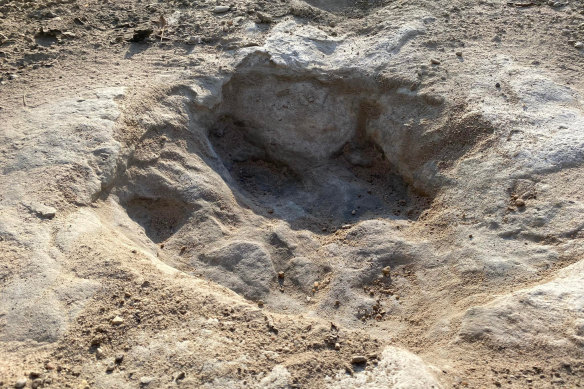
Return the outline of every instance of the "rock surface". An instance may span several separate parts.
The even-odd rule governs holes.
[[[434,2],[380,4],[316,1],[249,6],[239,2],[193,10],[186,3],[180,6],[135,4],[136,19],[112,4],[114,33],[94,36],[95,17],[86,13],[57,15],[35,7],[27,17],[43,25],[30,45],[17,39],[22,11],[14,1],[1,6],[11,31],[1,36],[2,64],[26,69],[24,48],[42,51],[46,61],[63,46],[62,65],[2,81],[0,99],[0,336],[0,381],[15,386],[123,388],[138,387],[264,388],[313,387],[347,388],[516,387],[578,386],[584,381],[584,244],[584,169],[584,90],[581,53],[574,50],[582,8],[541,4]],[[531,26],[544,27],[542,14],[564,27],[570,37],[561,47]],[[96,57],[89,60],[82,42],[93,35]],[[184,22],[194,15],[201,17],[198,29]],[[87,63],[99,63],[104,71],[86,72]],[[525,46],[540,54],[537,59],[515,48]],[[50,80],[22,89],[45,73]],[[61,90],[59,85],[77,80],[80,85]]]

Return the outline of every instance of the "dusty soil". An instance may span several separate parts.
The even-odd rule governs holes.
[[[384,348],[395,345],[422,357],[438,387],[500,387],[517,388],[580,387],[584,385],[584,326],[573,335],[571,321],[560,340],[547,340],[560,329],[542,324],[541,336],[526,324],[520,327],[531,344],[493,340],[489,331],[474,331],[467,314],[504,296],[520,294],[568,274],[582,259],[582,226],[566,231],[561,227],[581,221],[579,211],[553,219],[554,226],[538,225],[527,233],[497,230],[492,224],[522,223],[528,210],[564,197],[581,205],[582,167],[578,165],[537,176],[543,195],[528,186],[503,187],[507,202],[491,213],[489,188],[457,197],[439,186],[421,187],[417,182],[418,162],[425,158],[440,161],[439,168],[455,178],[462,161],[491,153],[502,155],[495,126],[463,114],[478,64],[508,58],[532,72],[545,72],[555,82],[580,92],[584,87],[584,2],[504,1],[235,1],[231,2],[173,1],[32,1],[0,0],[0,114],[14,133],[19,119],[60,99],[90,100],[100,88],[127,87],[114,137],[129,151],[124,170],[83,204],[68,184],[89,181],[81,169],[76,176],[44,171],[31,173],[35,195],[58,209],[56,222],[38,221],[68,258],[58,268],[94,284],[87,295],[55,281],[50,290],[58,292],[67,324],[62,332],[42,332],[15,337],[2,334],[0,349],[0,386],[12,387],[26,377],[26,387],[263,387],[320,388],[367,371],[378,376]],[[236,52],[262,46],[279,23],[291,20],[321,30],[327,37],[377,40],[412,20],[424,18],[427,31],[411,50],[422,58],[416,63],[401,57],[389,66],[387,80],[413,90],[449,94],[449,113],[443,115],[438,102],[427,97],[418,114],[453,130],[436,142],[431,131],[421,132],[428,146],[398,159],[406,166],[401,171],[375,136],[365,139],[359,131],[339,152],[314,164],[265,145],[277,138],[267,130],[251,140],[241,133],[249,130],[225,113],[260,122],[248,109],[244,90],[255,89],[277,102],[279,90],[303,82],[363,97],[371,91],[348,83],[283,75],[277,71],[242,76],[224,88],[237,96],[211,111],[208,140],[183,132],[176,101],[189,93],[172,88],[206,76],[233,74]],[[193,202],[179,189],[173,194],[160,177],[175,174],[165,163],[191,167],[212,182],[202,197],[215,208],[212,217],[192,216],[205,207]],[[273,269],[258,285],[217,275],[214,265],[241,252],[261,262],[267,257]],[[7,233],[0,236],[0,288],[7,288],[26,263],[28,247]],[[493,258],[517,251],[532,266],[494,275],[482,263],[474,267],[460,259],[479,257],[475,242]],[[475,80],[493,86],[483,100],[503,94],[505,105],[522,99],[495,74],[485,74],[482,67]],[[73,246],[59,242],[60,231],[85,226],[84,219],[103,224]],[[577,302],[568,302],[577,308],[560,311],[558,321],[581,320]],[[8,312],[0,312],[0,330],[17,334]],[[42,296],[27,300],[31,312],[42,312],[47,301]],[[344,187],[352,200],[335,200],[335,189],[322,181]],[[367,306],[342,288],[343,279],[369,301]],[[4,144],[2,161],[11,161],[11,152],[22,144]],[[238,246],[218,245],[219,237],[236,236]],[[357,262],[387,255],[365,271]],[[379,113],[367,106],[367,118],[356,122],[375,121]],[[355,270],[360,276],[335,273],[334,266]],[[415,80],[396,81],[406,70],[416,74]],[[202,143],[216,150],[216,160],[204,154]],[[396,241],[389,254],[377,247]],[[266,253],[248,242],[264,241]],[[510,315],[509,322],[523,323],[521,316]],[[200,165],[202,159],[212,168],[208,174]],[[425,387],[422,381],[408,381],[412,387]],[[353,363],[354,356],[365,356],[366,362]],[[19,275],[26,290],[29,275]],[[260,85],[269,75],[276,82]],[[288,210],[285,201],[302,210]],[[92,216],[74,216],[88,209]],[[7,226],[13,214],[4,212]],[[374,224],[388,219],[392,226]],[[161,264],[152,264],[153,252]]]

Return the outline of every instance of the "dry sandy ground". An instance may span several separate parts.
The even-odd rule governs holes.
[[[581,387],[584,381],[584,3],[576,1],[355,1],[343,0],[218,2],[180,1],[0,1],[0,387],[133,388],[137,387],[274,388]]]

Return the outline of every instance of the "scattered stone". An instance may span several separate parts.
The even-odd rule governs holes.
[[[89,383],[85,380],[81,380],[80,385],[79,383],[78,389],[90,389]]]
[[[103,336],[101,335],[95,335],[91,340],[91,346],[98,347],[99,347],[101,343],[103,340]]]
[[[32,371],[29,373],[29,377],[35,379],[33,378],[38,378],[42,375],[38,372],[36,371]]]
[[[462,57],[463,55],[462,51],[458,51],[455,53],[457,55],[455,56]]]
[[[15,388],[21,388],[25,387],[28,380],[27,378],[21,378],[17,380],[14,385]]]
[[[496,88],[500,88],[501,86],[499,82],[498,81],[495,85]]]
[[[42,381],[44,380],[40,379],[36,378],[38,379],[34,379],[31,384],[31,387],[34,389],[42,387],[44,382]]]
[[[579,42],[581,41],[574,43],[574,47],[577,49],[584,49],[584,42]]]
[[[361,355],[354,355],[353,357],[352,355],[351,363],[354,364],[362,364],[367,362],[367,358],[365,356]]]
[[[44,366],[46,370],[50,371],[55,369],[55,365],[52,362],[48,361],[47,361]]]
[[[105,354],[102,348],[98,347],[96,350],[96,354],[95,352],[96,358],[101,359],[105,356]]]
[[[337,341],[334,346],[335,350],[340,350],[340,346],[341,347],[339,343]]]
[[[115,366],[113,362],[110,362],[107,366],[106,368],[106,372],[112,372],[115,368]]]
[[[356,214],[356,210],[352,210],[351,214],[354,215]]]
[[[260,23],[263,23],[268,24],[273,23],[273,19],[271,16],[261,12],[257,11],[256,14]]]
[[[39,203],[32,203],[27,206],[31,212],[32,212],[40,218],[47,219],[51,219],[55,217],[56,215],[56,209],[52,207]]]
[[[121,325],[124,321],[123,317],[117,316],[113,318],[111,322],[114,325]]]
[[[116,364],[120,364],[122,363],[124,358],[124,354],[119,354],[115,356],[115,362]]]
[[[524,207],[525,205],[525,201],[522,199],[519,199],[515,200],[515,205],[518,207]]]
[[[385,277],[389,276],[391,271],[391,267],[389,266],[387,266],[382,269],[383,274]]]
[[[55,28],[48,28],[40,27],[36,34],[35,35],[36,38],[58,38],[62,33],[63,32],[59,29]]]
[[[440,65],[441,63],[442,62],[437,59],[433,58],[431,60],[431,64],[436,65]]]
[[[192,36],[188,38],[185,43],[189,45],[193,45],[200,44],[202,41],[201,37],[193,36]]]
[[[219,5],[221,6],[216,6],[213,10],[213,12],[218,14],[223,13],[229,12],[230,8],[229,6],[223,6]]]
[[[77,38],[77,35],[74,33],[67,31],[62,33],[61,37],[67,39],[73,39]]]
[[[155,379],[153,378],[154,377],[144,376],[140,378],[140,383],[142,386],[146,386],[150,384]]]
[[[272,319],[268,318],[267,317],[268,323],[267,321],[267,326],[270,332],[272,332],[276,334],[278,334],[279,330],[276,327]]]
[[[278,278],[283,279],[284,279],[285,275],[284,272],[280,271],[279,273],[278,271]]]
[[[260,308],[264,306],[264,301],[262,300],[258,300],[257,305],[258,303],[258,307],[260,307]]]

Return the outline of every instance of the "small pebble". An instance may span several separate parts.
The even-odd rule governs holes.
[[[105,355],[104,351],[99,346],[96,350],[96,354],[95,352],[97,358],[100,359],[104,357]]]
[[[121,364],[123,362],[124,356],[123,354],[119,354],[115,356],[115,363],[117,364]]]
[[[455,53],[457,55],[455,56],[462,57],[463,55],[462,51],[458,51]]]
[[[106,372],[112,372],[115,368],[115,366],[113,362],[110,362],[107,366],[106,368]]]
[[[525,201],[521,199],[518,199],[515,201],[515,205],[518,207],[524,207],[525,205]]]
[[[117,316],[113,318],[111,323],[114,325],[121,325],[124,321],[122,317],[118,316]]]
[[[202,40],[200,37],[194,36],[190,36],[186,41],[185,43],[189,45],[201,44]]]
[[[31,386],[33,389],[40,388],[43,384],[43,380],[41,379],[36,379],[32,381]]]
[[[145,376],[140,378],[140,384],[145,386],[148,385],[154,380],[153,377],[152,377]]]
[[[256,12],[256,14],[258,17],[259,22],[262,23],[268,24],[273,23],[273,20],[271,16],[267,14],[260,12]]]
[[[85,380],[82,380],[79,385],[78,388],[81,389],[90,389],[89,383]]]
[[[351,214],[354,215],[356,214],[356,210],[352,210]]]
[[[336,351],[337,350],[340,350],[340,346],[341,347],[339,343],[335,343],[334,347]]]
[[[354,364],[362,364],[367,362],[367,358],[365,356],[361,355],[354,355],[351,360],[351,363]]]
[[[285,276],[284,272],[280,271],[278,274],[278,278],[283,279]]]
[[[28,380],[26,379],[28,378],[21,378],[15,382],[14,387],[17,388],[22,388],[26,386]]]
[[[389,266],[387,266],[382,269],[383,275],[387,277],[388,276],[389,276],[391,271],[391,267]]]
[[[68,39],[74,39],[78,36],[76,34],[67,31],[67,32],[62,33],[61,37]]]
[[[497,82],[495,85],[496,88],[500,88],[501,87],[500,83]]]
[[[228,6],[216,6],[213,10],[214,13],[224,13],[229,11],[230,9],[230,7]]]
[[[584,43],[582,42],[576,42],[574,45],[575,48],[578,49],[584,49]]]
[[[438,59],[432,58],[430,62],[432,63],[430,64],[436,65],[440,65],[441,63]]]

